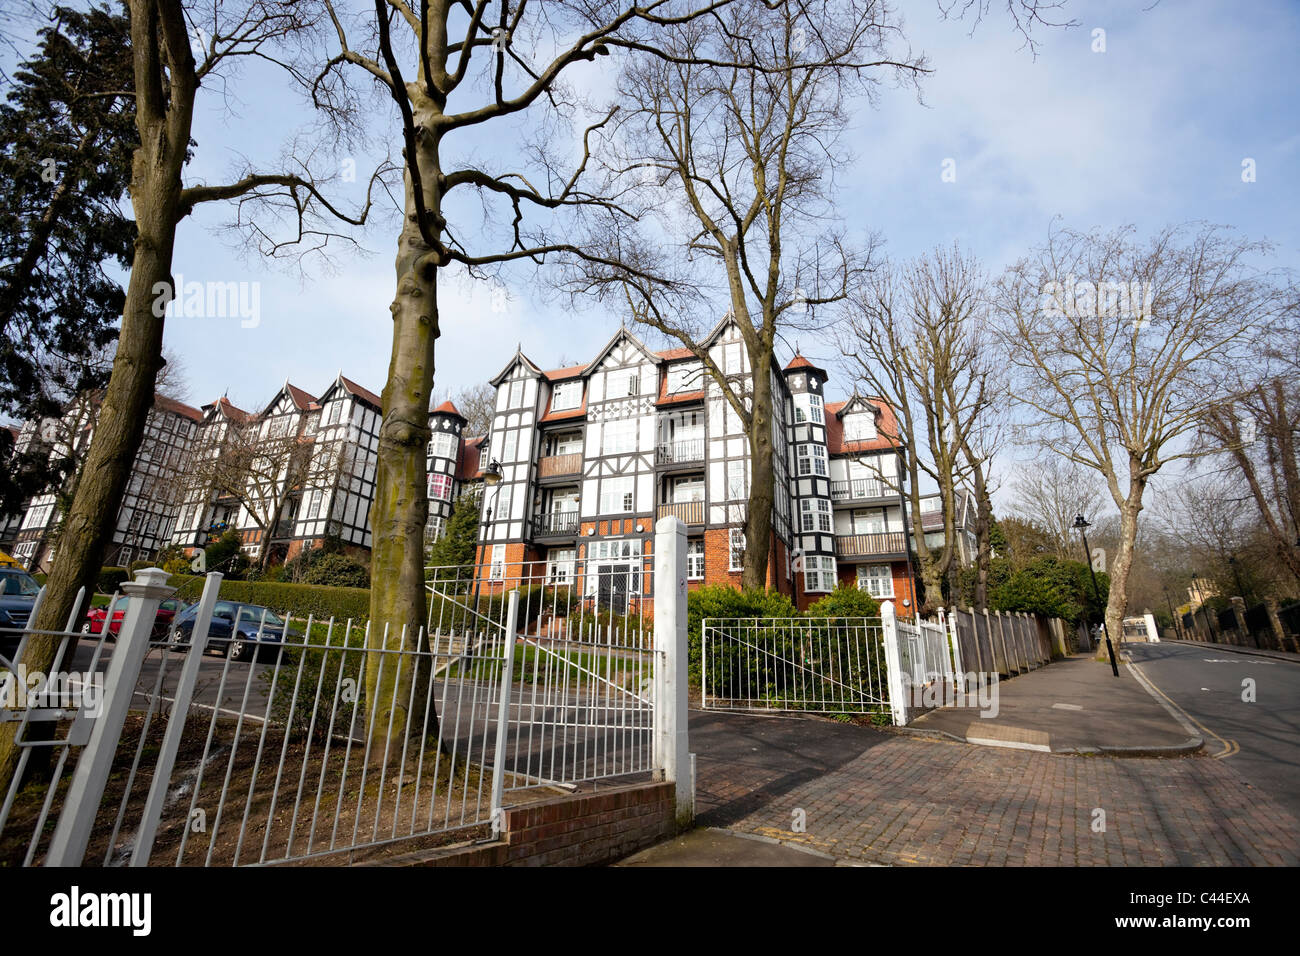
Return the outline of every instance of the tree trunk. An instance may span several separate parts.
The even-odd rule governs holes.
[[[771,406],[771,352],[765,352],[753,358],[753,384],[752,411],[748,431],[751,455],[750,472],[750,485],[745,528],[745,551],[742,576],[743,589],[765,587],[771,550],[772,514],[774,503],[774,482]]]
[[[163,316],[155,315],[156,283],[169,283],[180,188],[180,164],[165,146],[150,156],[142,146],[135,156],[132,196],[138,230],[118,348],[101,410],[69,511],[62,523],[57,552],[46,583],[46,597],[31,629],[59,631],[68,623],[79,588],[85,587],[87,597],[72,624],[75,632],[94,594],[104,546],[109,541],[154,397],[154,380],[162,364]],[[29,671],[49,672],[60,638],[32,635],[23,657]],[[0,792],[8,784],[19,756],[13,742],[13,723],[0,725]],[[154,131],[153,143],[163,138],[159,131]],[[188,138],[188,123],[181,153]]]
[[[1123,635],[1122,624],[1127,605],[1128,579],[1132,568],[1139,513],[1142,509],[1142,497],[1146,481],[1139,478],[1132,478],[1129,485],[1128,495],[1120,510],[1120,540],[1114,562],[1105,569],[1111,579],[1105,619],[1112,643],[1118,647]]]
[[[396,260],[397,291],[392,306],[393,342],[387,383],[382,395],[383,417],[380,429],[375,499],[370,514],[372,546],[370,646],[418,651],[426,606],[424,584],[424,530],[427,519],[425,450],[430,439],[428,423],[438,325],[436,252],[428,246],[418,226],[410,173],[406,177],[405,219]],[[408,660],[402,668],[395,667],[396,655],[370,654],[366,665],[366,690],[372,754],[382,760],[390,726],[399,733],[407,726],[411,679],[415,676]],[[439,168],[433,136],[424,139],[418,155],[426,209],[436,217],[439,209]],[[423,703],[419,687],[415,694],[417,716],[410,719],[412,732],[423,731]],[[431,118],[416,111],[415,119],[426,129],[435,128]],[[437,715],[431,713],[428,731],[436,739]]]

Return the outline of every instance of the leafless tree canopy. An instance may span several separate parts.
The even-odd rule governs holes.
[[[1006,271],[994,296],[998,333],[1013,370],[1013,395],[1023,415],[1021,434],[1079,465],[1097,472],[1120,514],[1119,547],[1108,568],[1112,580],[1108,625],[1116,633],[1126,605],[1126,584],[1147,483],[1169,463],[1206,454],[1191,440],[1209,405],[1234,391],[1235,371],[1256,360],[1263,334],[1279,317],[1285,298],[1275,276],[1260,271],[1257,262],[1269,249],[1267,244],[1240,239],[1224,228],[1201,224],[1166,227],[1143,242],[1131,227],[1108,233],[1083,233],[1067,229],[1054,229],[1044,247]]]

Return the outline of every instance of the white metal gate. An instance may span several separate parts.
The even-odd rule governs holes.
[[[700,676],[703,708],[717,710],[784,711],[836,714],[889,715],[886,655],[880,618],[770,618],[766,619],[707,619],[702,622]]]

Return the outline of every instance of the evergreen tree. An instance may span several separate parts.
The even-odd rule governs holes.
[[[456,500],[444,534],[430,546],[427,552],[427,563],[434,567],[460,567],[471,568],[474,564],[479,524],[480,485],[471,485]]]

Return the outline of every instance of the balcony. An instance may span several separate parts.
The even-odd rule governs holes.
[[[580,452],[571,454],[550,456],[541,458],[538,465],[538,477],[543,479],[580,474],[582,467],[583,457]]]
[[[579,523],[578,511],[576,510],[555,512],[534,515],[532,520],[534,537],[543,537],[572,536],[576,535]]]
[[[853,479],[845,481],[832,481],[831,486],[831,495],[833,500],[840,501],[862,500],[894,496],[894,492],[881,481],[874,479]]]
[[[836,557],[841,558],[852,558],[906,554],[905,536],[903,532],[887,532],[836,536]]]
[[[685,501],[687,502],[667,503],[659,505],[657,513],[657,519],[672,516],[681,519],[686,525],[703,525],[705,504],[703,501]]]
[[[697,462],[703,461],[705,456],[705,442],[703,438],[676,441],[660,442],[657,446],[656,463],[660,465],[670,465]]]

